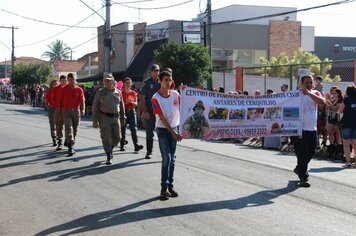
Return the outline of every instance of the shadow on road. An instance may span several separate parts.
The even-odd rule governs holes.
[[[29,176],[11,180],[6,183],[0,184],[0,188],[15,184],[24,182],[53,177],[56,177],[48,181],[61,181],[70,178],[75,179],[84,177],[94,175],[102,174],[107,172],[124,168],[132,167],[141,165],[145,165],[159,163],[161,162],[144,162],[134,163],[145,159],[143,158],[139,159],[135,159],[120,163],[115,164],[108,166],[103,164],[103,162],[94,162],[92,165],[68,169],[60,170]]]
[[[46,111],[43,109],[37,109],[39,110],[35,109],[28,110],[22,109],[6,109],[6,111],[14,112],[30,115],[34,115],[36,114],[43,115],[47,116],[47,111]],[[13,115],[17,115],[15,114],[10,114]]]
[[[309,171],[309,172],[314,173],[330,172],[336,172],[344,170],[344,168],[338,167],[324,167],[320,168],[311,168]]]
[[[41,161],[50,159],[61,156],[67,156],[67,152],[65,148],[60,151],[55,151],[54,148],[56,147],[50,147],[54,149],[52,150],[38,151],[34,152],[21,154],[12,156],[4,157],[6,158],[1,158],[0,161],[11,160],[17,158],[22,158],[31,157],[30,159],[22,160],[24,161],[13,162],[1,165],[0,164],[0,169],[3,168],[13,167],[18,166],[30,164],[35,164]],[[94,146],[92,147],[76,149],[77,152],[90,151],[99,149],[102,146]],[[84,159],[89,158],[88,156],[81,156],[76,159]],[[97,155],[93,155],[93,157],[99,156]],[[58,159],[59,163],[63,161],[59,160]]]
[[[25,147],[10,149],[11,150],[0,151],[0,154],[11,153],[19,151],[30,150],[28,149],[33,149],[41,147],[44,147],[48,145],[49,144],[40,144],[42,145],[38,145],[29,147]],[[9,158],[10,158],[12,157],[7,157],[5,158],[0,158],[0,161],[5,160]]]
[[[278,197],[295,191],[298,187],[298,181],[290,181],[286,187],[274,190],[266,190],[258,192],[248,196],[236,199],[201,203],[154,209],[142,210],[131,212],[127,212],[127,211],[158,200],[158,198],[152,198],[112,210],[100,212],[82,217],[74,220],[42,231],[36,234],[37,236],[41,235],[58,234],[62,232],[62,235],[70,235],[84,233],[93,230],[97,230],[109,227],[157,218],[203,212],[221,210],[221,209],[236,210],[242,209],[248,207],[255,207],[267,205],[275,203],[272,200]],[[63,231],[68,231],[72,229],[72,231],[65,233]]]

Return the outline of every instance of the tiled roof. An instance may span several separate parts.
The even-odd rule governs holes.
[[[17,57],[14,63],[15,65],[20,64],[27,64],[25,65],[31,64],[35,64],[50,63],[47,61],[32,57]],[[6,60],[6,64],[8,65],[11,65],[11,60]],[[0,63],[2,65],[4,65],[5,63],[5,61],[1,62]]]
[[[55,71],[58,72],[77,72],[85,65],[85,61],[77,60],[63,60],[59,61],[56,61],[53,63],[55,68]]]

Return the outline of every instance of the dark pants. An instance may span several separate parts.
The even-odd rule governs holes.
[[[296,168],[299,174],[300,173],[299,177],[302,179],[306,179],[308,176],[308,164],[312,158],[315,152],[316,144],[316,140],[317,132],[315,131],[303,131],[302,134],[302,138],[296,137],[291,137],[292,142],[294,146],[295,151],[297,158],[297,164]]]
[[[173,187],[174,176],[175,162],[176,157],[175,154],[177,143],[172,134],[165,128],[157,128],[157,133],[159,145],[160,150],[162,158],[161,175],[161,185],[162,189],[167,189],[167,187]]]
[[[153,115],[153,111],[149,110],[147,111],[150,117],[149,119],[145,119],[146,131],[146,143],[147,153],[151,154],[153,149],[153,144],[154,132],[156,119],[154,113]]]
[[[126,137],[126,129],[127,125],[129,125],[133,143],[135,147],[137,145],[138,141],[136,129],[136,114],[134,110],[126,110],[126,120],[125,124],[121,127],[121,133],[122,137],[120,143],[121,146],[124,146],[124,142]]]

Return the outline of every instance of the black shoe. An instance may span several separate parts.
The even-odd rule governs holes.
[[[300,180],[299,186],[302,187],[309,188],[311,186],[308,182],[308,181],[304,179],[305,180]]]
[[[128,143],[128,141],[126,139],[124,142],[124,145],[127,145]]]
[[[142,149],[143,149],[143,145],[137,145],[136,143],[134,151],[137,152]]]
[[[306,173],[304,177],[302,177],[302,176],[296,167],[293,171],[299,178],[301,180],[303,178],[307,181],[309,181],[309,176],[308,172]]]
[[[124,146],[120,146],[120,151],[125,151],[125,150]]]
[[[58,139],[56,151],[58,151],[62,149],[62,140],[60,139]]]
[[[112,164],[113,155],[112,152],[108,152],[107,154],[106,152],[107,158],[106,163],[104,163],[108,165]]]
[[[52,138],[53,146],[53,147],[57,146],[57,143],[56,138]]]
[[[166,189],[162,189],[160,193],[160,199],[163,200],[167,200],[171,197],[172,197],[170,192]]]
[[[72,146],[70,144],[68,147],[68,156],[72,156],[76,153],[75,152]]]
[[[174,187],[169,187],[168,190],[171,195],[171,197],[176,198],[174,197],[178,197],[178,193],[172,188]]]
[[[145,159],[151,159],[152,157],[152,153],[147,153],[145,157]]]

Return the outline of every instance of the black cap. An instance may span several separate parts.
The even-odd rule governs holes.
[[[159,66],[157,64],[153,64],[151,67],[151,71],[156,70],[160,70]]]

